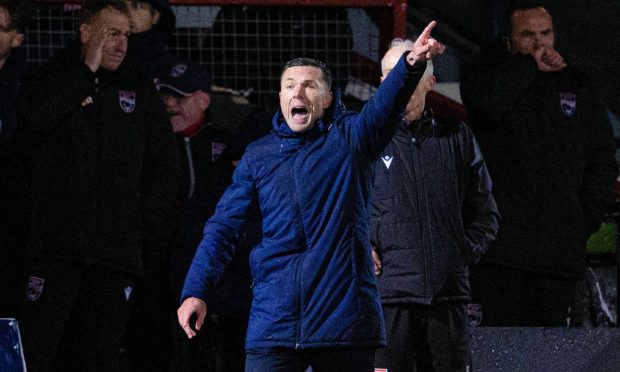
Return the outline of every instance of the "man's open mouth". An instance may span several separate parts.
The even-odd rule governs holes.
[[[304,106],[296,106],[298,107],[293,107],[291,111],[292,117],[295,119],[301,119],[305,118],[308,114],[309,113],[307,108]]]

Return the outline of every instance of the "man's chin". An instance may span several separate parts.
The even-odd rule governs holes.
[[[292,131],[297,133],[301,133],[305,132],[309,130],[314,126],[314,122],[312,123],[307,123],[305,122],[301,123],[291,122],[287,122],[287,124]]]

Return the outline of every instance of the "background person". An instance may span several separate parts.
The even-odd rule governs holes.
[[[478,138],[494,184],[494,193],[502,219],[502,225],[495,245],[472,272],[472,288],[482,305],[482,324],[490,326],[568,326],[573,309],[576,283],[585,273],[585,241],[600,225],[605,207],[613,200],[613,182],[618,172],[614,158],[615,148],[608,118],[586,75],[566,62],[554,46],[554,33],[552,17],[540,4],[529,2],[516,2],[511,9],[509,29],[498,45],[488,49],[477,65],[464,69],[462,73],[461,92],[472,126]]]
[[[131,293],[136,280],[158,260],[161,253],[155,249],[171,238],[172,205],[178,182],[178,159],[170,123],[152,83],[134,66],[125,60],[129,30],[129,12],[123,0],[88,0],[81,7],[79,40],[76,45],[56,54],[52,60],[24,81],[17,107],[20,126],[28,143],[29,209],[29,231],[23,280],[24,293],[21,302],[20,315],[26,359],[29,371],[63,370],[92,371],[115,371],[131,303]]]
[[[496,236],[499,225],[499,215],[491,191],[491,181],[482,156],[472,132],[464,123],[436,117],[425,103],[426,95],[435,82],[430,61],[425,73],[409,100],[403,116],[397,119],[397,129],[395,135],[374,165],[374,178],[370,216],[371,240],[379,291],[386,325],[387,347],[377,351],[375,366],[392,371],[465,371],[470,368],[469,339],[467,305],[471,300],[468,269],[479,260]],[[385,80],[404,52],[414,48],[410,40],[395,39],[382,60],[382,80]]]
[[[18,275],[20,262],[19,254],[25,233],[23,229],[23,207],[20,203],[21,197],[20,190],[24,189],[23,180],[20,176],[22,164],[19,141],[16,137],[17,127],[17,122],[15,110],[15,99],[20,86],[21,79],[26,71],[28,66],[25,60],[25,54],[18,49],[23,43],[31,9],[30,2],[23,0],[0,0],[0,300],[0,317],[11,318],[17,317]]]
[[[135,59],[144,69],[147,75],[151,78],[157,78],[158,66],[173,56],[167,50],[167,45],[175,30],[176,18],[167,0],[124,0],[129,10],[131,33],[129,37],[129,44],[127,53],[127,57],[131,59]]]

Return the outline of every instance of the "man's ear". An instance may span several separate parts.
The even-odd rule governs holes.
[[[13,48],[17,48],[21,46],[25,38],[25,35],[22,33],[17,33],[16,35],[11,42],[11,47]]]
[[[152,7],[153,11],[152,17],[151,22],[151,23],[153,26],[159,23],[159,22],[161,18],[161,13],[157,10],[153,8]]]
[[[198,102],[202,111],[206,110],[210,105],[211,99],[211,95],[212,94],[201,91],[199,91],[195,94],[200,98]]]
[[[333,95],[331,91],[323,97],[323,108],[326,109],[332,104],[333,99]]]
[[[87,44],[92,36],[92,27],[88,24],[85,23],[81,24],[79,29],[80,31],[80,38],[81,44]]]

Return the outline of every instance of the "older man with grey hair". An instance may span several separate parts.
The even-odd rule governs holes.
[[[388,346],[377,351],[375,367],[394,371],[466,371],[469,365],[467,321],[467,304],[471,298],[469,283],[469,266],[478,261],[495,237],[498,229],[499,216],[491,190],[491,181],[482,156],[472,132],[463,122],[436,118],[424,100],[435,82],[431,63],[427,61],[427,69],[407,104],[405,112],[398,120],[396,134],[374,165],[373,200],[371,204],[370,220],[372,252],[385,321]],[[386,78],[402,54],[414,47],[409,40],[395,39],[382,60],[382,81]]]

